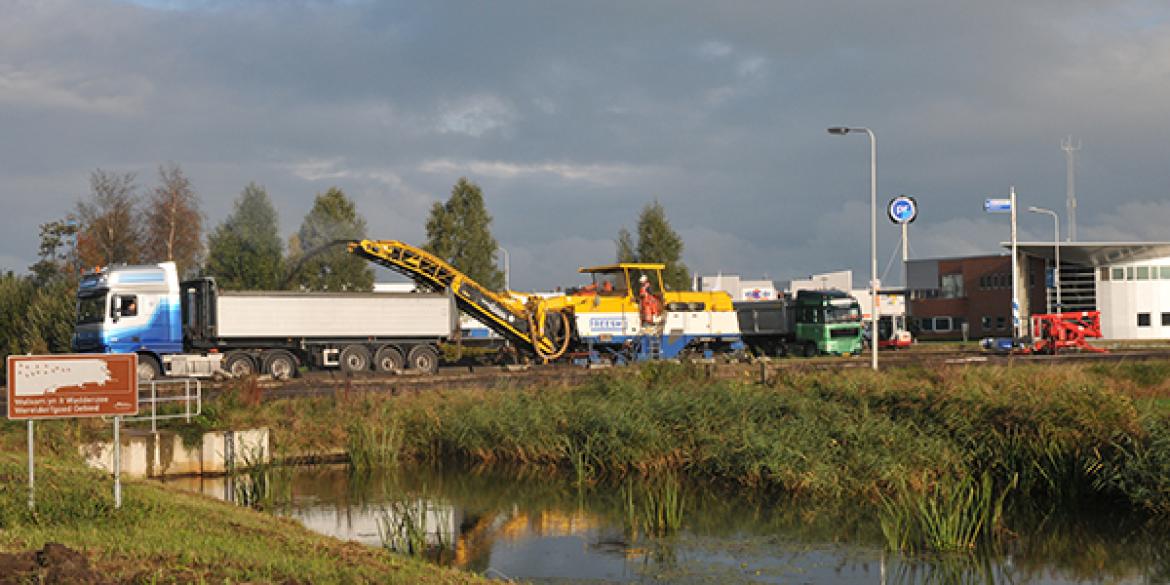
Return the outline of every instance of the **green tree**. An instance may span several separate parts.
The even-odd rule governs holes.
[[[637,251],[631,235],[627,229],[623,227],[619,231],[619,235],[616,241],[617,251],[617,261],[620,263],[630,263],[637,262]]]
[[[136,210],[137,197],[134,173],[109,173],[97,168],[90,176],[91,194],[88,201],[80,201],[77,207],[80,229],[77,246],[79,256],[84,266],[108,265],[116,263],[135,263],[139,261],[140,230],[137,223]]]
[[[688,290],[690,286],[690,272],[681,259],[684,244],[680,236],[674,231],[666,217],[665,209],[659,202],[654,201],[643,208],[639,215],[636,229],[638,236],[636,247],[629,231],[623,228],[619,231],[619,236],[616,242],[618,262],[643,262],[664,263],[666,266],[663,272],[664,285],[670,290]]]
[[[348,252],[339,242],[345,240],[365,239],[366,235],[366,222],[357,214],[356,205],[338,188],[334,187],[322,194],[318,194],[310,211],[305,217],[299,230],[290,241],[290,253],[289,264],[295,272],[290,274],[290,280],[303,290],[334,291],[368,291],[373,289],[373,270],[365,260]]]
[[[32,353],[39,354],[69,352],[75,320],[76,281],[58,276],[47,282],[41,282],[36,275],[17,276],[10,271],[0,277],[0,360],[4,360],[8,355]]]
[[[44,285],[63,279],[75,283],[78,277],[78,268],[76,256],[76,239],[78,231],[78,223],[71,215],[64,219],[47,222],[40,225],[39,261],[28,268],[37,284]]]
[[[496,258],[498,244],[490,230],[492,218],[487,212],[480,187],[462,176],[452,189],[450,198],[444,203],[434,203],[426,224],[427,238],[426,249],[449,263],[483,286],[493,290],[503,289],[503,272],[498,268]]]
[[[216,278],[220,286],[230,290],[274,290],[280,287],[284,275],[281,240],[278,233],[278,222],[277,213],[264,187],[249,183],[235,202],[233,213],[211,233],[208,239],[208,254],[205,273]]]
[[[203,250],[203,215],[199,208],[199,200],[188,179],[177,164],[159,167],[159,185],[148,194],[144,214],[142,254],[145,261],[175,261],[179,276],[191,274],[197,269]]]

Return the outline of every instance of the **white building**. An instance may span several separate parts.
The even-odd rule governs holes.
[[[696,290],[703,291],[725,291],[731,296],[733,301],[752,301],[775,300],[777,296],[777,290],[773,281],[769,280],[749,280],[743,279],[738,275],[730,275],[718,274],[714,276],[706,276],[696,277],[697,285]]]
[[[1118,340],[1170,339],[1170,242],[1120,242],[1098,243],[1060,242],[1060,258],[1061,304],[1065,311],[1098,310],[1100,314],[1103,338]],[[1036,257],[1046,260],[1051,270],[1055,254],[1054,242],[1028,242],[1017,244],[1021,258]],[[1049,304],[1055,306],[1055,278],[1047,274]],[[1044,307],[1021,307],[1024,314],[1043,312]],[[1027,282],[1028,274],[1022,274],[1021,279]],[[1027,266],[1028,262],[1020,262],[1020,266]]]

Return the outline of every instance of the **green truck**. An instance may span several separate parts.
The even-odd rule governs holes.
[[[856,299],[839,290],[803,290],[773,301],[748,301],[735,303],[741,334],[746,345],[757,355],[780,356],[791,354],[806,357],[824,354],[835,355],[853,355],[861,353],[863,342],[861,309]]]

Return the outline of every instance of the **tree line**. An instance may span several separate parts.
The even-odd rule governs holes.
[[[135,173],[95,170],[89,176],[90,190],[65,217],[41,224],[38,259],[23,276],[10,270],[0,276],[0,354],[69,352],[75,314],[76,287],[82,270],[119,264],[174,262],[181,277],[210,276],[225,290],[371,291],[375,274],[367,262],[347,252],[339,241],[367,238],[367,224],[354,203],[338,186],[317,194],[298,230],[285,242],[281,240],[278,213],[263,185],[249,183],[235,200],[230,215],[205,234],[206,222],[195,187],[178,164],[160,165],[155,185],[141,188]],[[492,290],[503,288],[503,274],[498,265],[498,248],[481,188],[465,178],[458,179],[446,201],[434,203],[427,219],[425,248]],[[681,262],[682,240],[667,221],[663,206],[656,201],[642,209],[637,222],[638,241],[623,227],[615,241],[618,261],[666,262],[666,286],[678,290],[687,289],[689,274]]]

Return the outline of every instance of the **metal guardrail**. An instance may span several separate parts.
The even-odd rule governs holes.
[[[189,423],[194,416],[199,416],[202,412],[202,384],[200,380],[188,378],[179,380],[163,380],[139,381],[139,415],[132,417],[123,417],[122,422],[137,422],[149,420],[151,424],[151,432],[157,432],[157,421],[162,420],[170,420],[183,418]],[[182,412],[158,415],[159,404],[182,403],[184,407]],[[182,387],[182,394],[166,395],[166,389]],[[145,385],[149,385],[149,397],[143,397]],[[142,414],[143,407],[149,407],[150,414]],[[159,397],[160,386],[164,392],[164,396]],[[194,411],[191,410],[194,403]]]

